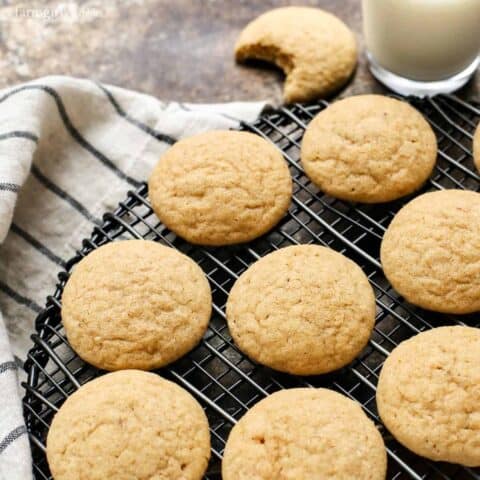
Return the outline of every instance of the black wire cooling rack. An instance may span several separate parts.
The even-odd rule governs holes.
[[[120,238],[141,238],[155,240],[178,249],[193,258],[207,274],[213,290],[213,315],[207,333],[198,347],[178,362],[157,372],[189,390],[205,408],[210,423],[212,443],[212,459],[205,480],[220,479],[220,460],[229,431],[253,404],[278,389],[300,386],[328,387],[344,394],[360,403],[382,432],[388,451],[388,479],[480,479],[480,470],[433,462],[418,457],[399,445],[383,427],[378,417],[375,402],[375,389],[380,369],[389,352],[400,342],[425,329],[446,324],[465,324],[480,326],[480,315],[456,316],[435,314],[410,306],[392,289],[383,275],[379,259],[379,248],[382,235],[395,213],[409,199],[381,205],[353,205],[322,194],[306,177],[299,162],[299,147],[306,126],[315,115],[327,106],[325,102],[309,106],[295,105],[267,113],[254,123],[242,125],[241,129],[253,132],[274,143],[283,153],[290,167],[294,184],[293,201],[288,214],[276,228],[265,236],[249,244],[225,248],[202,248],[193,246],[178,238],[160,223],[151,209],[146,184],[131,192],[115,211],[104,215],[102,227],[94,227],[92,236],[83,242],[83,247],[60,274],[56,292],[47,299],[45,309],[38,315],[33,341],[25,366],[28,376],[24,408],[33,454],[35,479],[51,479],[45,456],[45,441],[52,417],[67,397],[81,385],[102,373],[81,360],[70,348],[60,318],[62,289],[73,265],[98,246]],[[225,322],[225,303],[232,284],[250,264],[271,251],[290,245],[308,243],[326,245],[348,256],[363,267],[375,291],[377,304],[376,325],[370,343],[352,364],[333,374],[303,378],[278,373],[250,362],[234,345]],[[432,99],[408,100],[426,115],[437,135],[439,147],[437,167],[423,190],[458,188],[480,191],[480,177],[473,165],[471,148],[473,132],[480,119],[480,103],[468,102],[452,96],[439,96]]]

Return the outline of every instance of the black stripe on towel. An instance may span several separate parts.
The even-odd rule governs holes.
[[[38,251],[53,262],[62,267],[65,267],[65,262],[62,258],[58,256],[53,252],[46,246],[44,244],[14,223],[12,223],[11,228],[12,231],[23,239]]]
[[[118,114],[130,123],[143,131],[153,137],[162,142],[166,143],[170,145],[174,144],[177,140],[169,135],[162,133],[138,120],[132,117],[126,112],[122,108],[112,93],[103,85],[95,82],[96,85],[103,91]]]
[[[26,85],[17,88],[10,91],[0,98],[0,103],[19,92],[27,90],[40,90],[50,95],[54,100],[61,118],[67,130],[70,134],[83,148],[89,152],[103,164],[112,171],[119,177],[123,179],[134,187],[140,186],[140,182],[129,176],[117,167],[108,157],[98,150],[85,139],[75,127],[72,123],[67,113],[60,95],[52,87],[38,84]]]
[[[13,361],[7,361],[5,362],[0,364],[0,374],[4,373],[6,371],[13,370],[17,370],[17,366],[15,362]]]
[[[27,433],[27,430],[25,424],[14,429],[3,438],[0,442],[0,453],[1,453],[11,444],[22,435]]]
[[[11,131],[0,134],[0,141],[12,138],[23,138],[28,139],[36,143],[38,142],[38,137],[34,133],[27,131]],[[17,193],[21,187],[19,185],[14,183],[8,182],[0,182],[0,190],[14,192],[12,193]]]
[[[27,307],[36,313],[40,313],[42,310],[41,306],[37,304],[34,300],[28,298],[20,294],[7,285],[0,281],[0,290],[2,291],[11,298],[17,303]]]
[[[93,223],[97,225],[101,224],[100,220],[93,215],[78,201],[71,196],[43,174],[35,165],[32,165],[32,174],[46,187],[58,196],[64,200],[68,203],[83,216]]]
[[[38,142],[38,136],[31,132],[27,131],[12,131],[1,134],[0,135],[0,140],[8,139],[13,138],[23,138],[28,139],[36,143]]]
[[[7,182],[0,182],[0,190],[5,191],[9,191],[15,193],[17,193],[21,187],[17,184]]]

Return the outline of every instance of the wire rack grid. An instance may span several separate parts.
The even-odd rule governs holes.
[[[140,238],[155,240],[178,249],[193,258],[204,270],[212,287],[214,305],[210,326],[199,346],[182,359],[158,372],[190,391],[202,404],[209,418],[212,442],[212,458],[205,480],[220,480],[220,462],[229,431],[251,406],[264,397],[279,389],[300,386],[331,388],[359,402],[383,434],[388,454],[388,479],[397,480],[411,478],[418,480],[448,479],[463,480],[480,479],[480,470],[429,461],[413,454],[401,446],[384,428],[377,414],[375,402],[375,390],[379,372],[386,357],[398,343],[426,329],[445,324],[464,324],[480,326],[480,315],[458,316],[434,314],[407,304],[391,287],[383,275],[379,259],[379,248],[383,233],[396,212],[408,199],[381,205],[350,204],[322,194],[306,177],[299,162],[300,144],[305,129],[310,120],[329,104],[322,102],[309,106],[295,105],[266,113],[254,123],[242,125],[240,129],[253,132],[272,142],[281,150],[290,167],[294,186],[293,200],[289,212],[275,229],[263,237],[248,244],[224,248],[204,248],[193,246],[177,237],[158,221],[150,206],[146,183],[128,195],[115,211],[104,215],[102,227],[95,227],[91,237],[83,241],[83,247],[60,274],[55,293],[47,298],[46,307],[36,318],[36,330],[32,337],[34,344],[24,365],[28,376],[25,386],[24,410],[33,452],[35,477],[39,480],[51,480],[45,456],[45,442],[52,417],[67,397],[83,384],[103,373],[82,361],[69,346],[60,318],[62,290],[74,264],[98,246],[117,239]],[[290,245],[309,243],[326,245],[348,256],[362,267],[375,291],[377,308],[375,329],[368,345],[355,361],[339,371],[323,376],[303,378],[279,373],[251,362],[234,345],[225,322],[225,306],[229,290],[240,274],[259,258],[274,250]],[[412,104],[424,113],[437,134],[439,148],[437,166],[422,191],[450,188],[480,190],[480,177],[473,165],[471,144],[474,130],[480,119],[480,105],[451,96],[439,96],[426,100],[408,99]]]

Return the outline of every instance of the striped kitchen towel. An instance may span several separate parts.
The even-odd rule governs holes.
[[[3,316],[0,320],[0,480],[27,480],[31,478],[31,466],[26,431],[22,417],[17,375],[28,350],[35,316],[41,309],[47,295],[53,292],[57,273],[90,233],[94,224],[98,224],[104,211],[113,209],[125,196],[128,189],[135,188],[145,179],[163,152],[177,139],[210,129],[236,127],[241,120],[253,121],[265,105],[261,102],[206,105],[193,105],[174,102],[164,103],[150,96],[85,80],[57,76],[44,78],[0,92],[0,309]]]

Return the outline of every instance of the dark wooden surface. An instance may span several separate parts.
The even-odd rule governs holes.
[[[244,25],[263,11],[293,2],[282,0],[124,0],[84,1],[80,0],[12,2],[0,0],[0,72],[0,86],[6,86],[50,74],[64,74],[87,77],[152,94],[162,99],[175,99],[193,102],[212,102],[266,99],[275,104],[281,102],[282,74],[273,68],[258,68],[236,65],[233,59],[233,46],[237,36]],[[381,92],[382,88],[371,76],[366,65],[361,28],[361,0],[307,0],[300,3],[318,6],[336,14],[354,30],[360,46],[359,64],[353,79],[341,94]],[[480,79],[478,74],[462,93],[468,96],[478,96]]]

